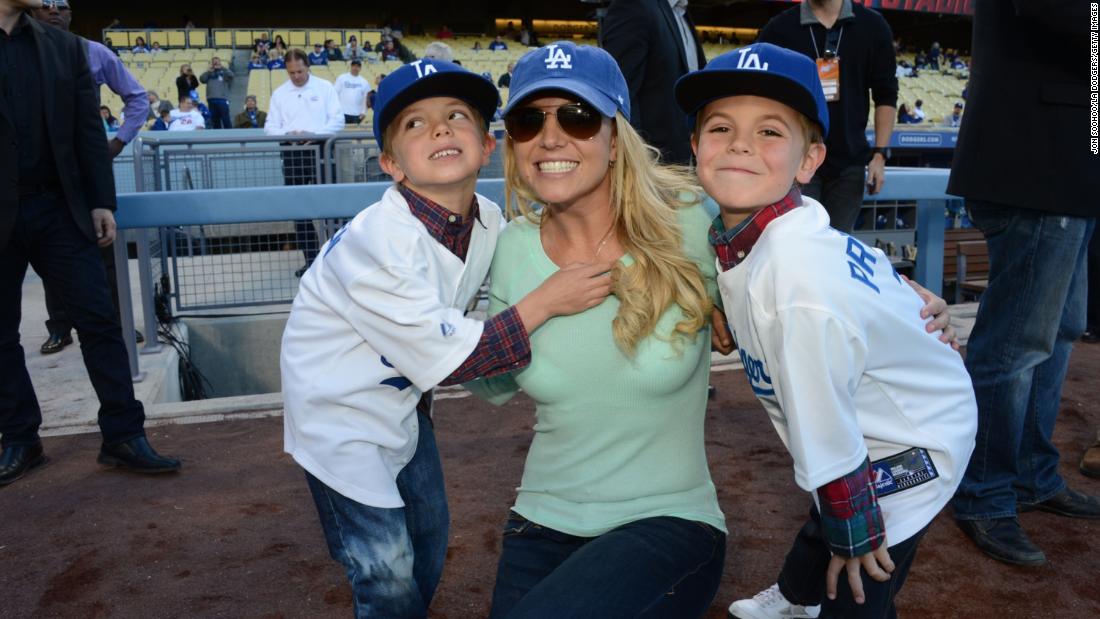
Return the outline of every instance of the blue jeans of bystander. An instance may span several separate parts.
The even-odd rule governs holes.
[[[972,220],[985,234],[990,256],[989,288],[982,295],[966,358],[966,366],[973,380],[978,406],[978,427],[975,450],[953,503],[956,518],[965,520],[1015,517],[1018,503],[1039,503],[1055,495],[1066,486],[1058,471],[1059,453],[1051,440],[1072,345],[1085,329],[1087,245],[1096,220],[970,200],[966,204]]]

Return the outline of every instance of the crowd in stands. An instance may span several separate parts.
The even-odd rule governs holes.
[[[305,49],[311,67],[331,67],[325,78],[344,88],[364,89],[363,107],[357,114],[351,111],[353,95],[347,94],[348,124],[358,125],[367,120],[375,90],[370,86],[385,74],[376,67],[382,63],[415,61],[418,57],[444,59],[461,64],[471,51],[489,54],[513,51],[517,52],[542,44],[528,24],[509,22],[486,43],[480,36],[467,44],[445,24],[426,37],[422,26],[390,23],[381,29],[378,41],[361,40],[353,33],[343,42],[328,38]],[[904,46],[896,39],[897,75],[902,86],[897,111],[897,124],[947,127],[958,127],[967,93],[965,87],[949,92],[944,88],[925,88],[924,83],[929,75],[966,79],[969,73],[967,59],[954,49],[945,49],[936,41],[927,49]],[[177,96],[174,100],[156,101],[167,108],[152,110],[147,128],[158,130],[192,130],[205,128],[262,127],[264,123],[253,114],[244,122],[245,110],[233,115],[229,109],[228,90],[235,76],[228,66],[208,70],[197,76],[186,62],[176,80]],[[286,71],[285,57],[290,48],[282,35],[263,33],[253,41],[250,58],[242,71]],[[159,41],[148,42],[139,35],[130,49],[116,47],[108,37],[104,43],[116,53],[129,51],[135,67],[143,67],[143,60],[164,52]],[[474,69],[498,86],[506,98],[517,53],[507,55],[507,70],[492,64]],[[699,37],[704,46],[742,45],[737,39],[701,31]],[[174,103],[185,98],[202,122],[190,115],[176,118],[170,115]],[[266,104],[269,93],[280,82],[278,77],[258,84],[258,103]],[[931,110],[924,109],[924,99],[932,99]],[[363,65],[376,65],[360,76]],[[456,59],[455,49],[468,51]],[[414,40],[410,45],[405,31],[410,32]],[[906,84],[913,84],[912,92],[907,93]],[[174,120],[181,120],[176,129],[172,127]],[[254,96],[250,105],[256,106],[257,100]],[[422,39],[435,37],[426,44]],[[200,83],[207,87],[200,91]]]

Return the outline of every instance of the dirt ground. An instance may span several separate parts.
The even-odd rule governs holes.
[[[0,492],[0,618],[30,617],[345,617],[351,614],[351,595],[340,568],[329,559],[302,473],[282,451],[281,418],[155,428],[149,435],[160,450],[184,457],[183,474],[156,479],[100,469],[95,463],[98,435],[45,439],[50,464]],[[950,617],[1088,617],[1100,614],[1100,521],[1069,520],[1042,513],[1028,513],[1020,518],[1034,541],[1048,553],[1049,565],[1039,568],[1013,568],[984,557],[942,513],[922,543],[914,569],[898,600],[901,616]],[[532,405],[522,398],[499,410],[470,398],[440,401],[436,418],[452,513],[451,541],[443,580],[432,607],[432,617],[454,619],[486,616],[500,544],[499,532],[513,498],[530,437]],[[749,596],[772,583],[789,542],[805,514],[809,498],[793,484],[789,459],[738,370],[713,374],[719,393],[708,409],[708,456],[731,533],[721,589],[708,616],[720,619],[732,599]],[[1062,472],[1074,488],[1100,495],[1100,481],[1084,478],[1076,469],[1077,459],[1100,425],[1100,345],[1077,345],[1066,385],[1056,441],[1063,454]]]

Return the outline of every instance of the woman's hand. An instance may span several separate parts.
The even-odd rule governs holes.
[[[950,323],[950,314],[946,300],[937,296],[922,286],[903,275],[901,277],[913,288],[926,304],[921,310],[921,319],[932,318],[926,325],[926,332],[931,333],[943,330],[939,337],[940,341],[950,345],[957,352],[960,348],[955,330]]]

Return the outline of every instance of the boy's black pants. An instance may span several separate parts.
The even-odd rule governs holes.
[[[822,605],[819,619],[835,617],[869,619],[892,619],[896,617],[894,598],[903,585],[913,561],[920,540],[927,530],[927,526],[904,542],[891,546],[889,551],[895,567],[890,579],[884,582],[875,581],[861,570],[865,600],[863,604],[856,604],[848,584],[846,571],[842,570],[838,577],[836,600],[828,600],[825,594],[826,575],[831,555],[820,524],[820,515],[815,505],[810,511],[810,517],[798,533],[786,557],[777,581],[780,591],[789,602],[805,606]]]

